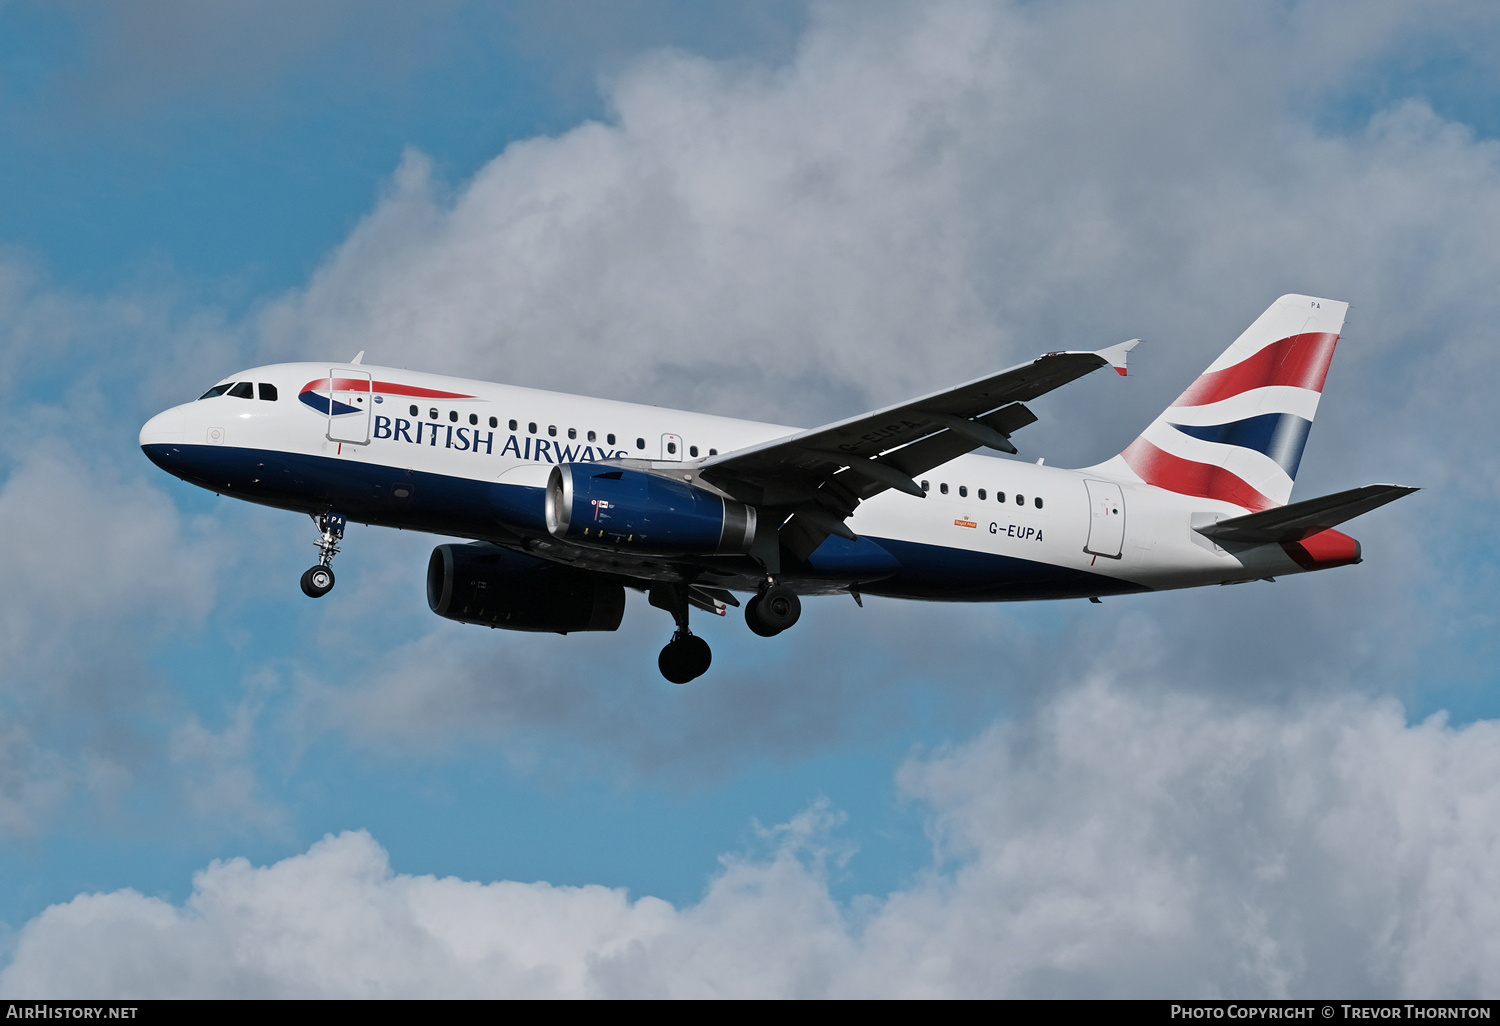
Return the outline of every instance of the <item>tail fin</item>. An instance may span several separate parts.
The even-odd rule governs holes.
[[[1169,491],[1223,501],[1255,512],[1287,503],[1346,312],[1348,303],[1290,294],[1278,299],[1165,411],[1120,455],[1097,469],[1135,478]]]

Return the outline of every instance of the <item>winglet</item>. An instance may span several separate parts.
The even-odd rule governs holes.
[[[1128,353],[1142,341],[1137,338],[1097,351],[1097,355],[1113,366],[1119,375],[1126,376],[1127,372],[1126,359]]]

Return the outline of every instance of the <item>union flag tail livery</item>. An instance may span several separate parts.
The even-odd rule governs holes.
[[[348,361],[264,366],[232,375],[199,398],[154,416],[140,431],[141,448],[164,471],[216,493],[312,516],[320,560],[302,575],[302,592],[317,599],[334,588],[333,562],[348,520],[472,540],[438,545],[427,562],[427,597],[433,613],[463,623],[530,632],[614,631],[620,627],[629,590],[672,615],[676,629],[657,662],[666,679],[683,684],[709,669],[710,647],[689,629],[690,610],[724,616],[742,592],[747,627],[768,638],[798,622],[802,597],[835,594],[965,602],[1087,598],[1274,578],[1359,563],[1360,544],[1334,527],[1415,490],[1398,485],[1368,485],[1291,503],[1293,483],[1347,308],[1342,302],[1290,294],[1279,299],[1122,453],[1100,465],[1077,471],[975,452],[1018,453],[1011,437],[1038,417],[1025,405],[1085,374],[1110,365],[1122,374],[1135,339],[1095,351],[1052,352],[1009,370],[810,430],[427,374]]]
[[[1349,304],[1301,295],[1285,295],[1275,302],[1163,413],[1105,469],[1175,493],[1225,502],[1253,512],[1287,504]]]

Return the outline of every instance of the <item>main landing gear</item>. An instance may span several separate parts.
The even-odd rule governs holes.
[[[321,534],[317,542],[319,553],[319,562],[304,573],[300,581],[301,588],[306,595],[313,598],[319,598],[331,591],[335,583],[335,577],[331,567],[332,558],[339,550],[339,543],[343,538],[346,521],[344,515],[333,513],[312,516]]]
[[[794,625],[800,617],[801,608],[798,596],[788,588],[768,580],[757,595],[746,603],[745,614],[746,622],[752,632],[763,637],[775,636]]]
[[[649,599],[651,604],[672,613],[677,626],[671,641],[660,651],[658,666],[664,678],[676,684],[685,684],[699,677],[709,669],[712,659],[711,649],[703,639],[691,633],[688,625],[689,593],[687,584],[657,583],[650,588]],[[746,622],[753,632],[764,637],[774,636],[794,625],[800,617],[801,607],[799,597],[788,588],[768,579],[758,595],[746,604]]]
[[[688,622],[689,602],[687,585],[679,583],[660,583],[652,586],[649,593],[649,602],[671,613],[677,626],[671,641],[661,650],[658,660],[658,667],[664,678],[675,684],[685,684],[704,674],[711,666],[712,652],[706,641],[690,632]]]
[[[661,650],[658,660],[658,667],[664,678],[675,684],[685,684],[697,678],[707,671],[712,661],[712,654],[709,645],[702,638],[692,634],[684,627],[675,632],[671,641]]]

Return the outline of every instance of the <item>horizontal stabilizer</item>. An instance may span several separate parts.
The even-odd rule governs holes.
[[[1386,484],[1376,484],[1353,489],[1195,527],[1197,532],[1218,542],[1273,543],[1300,541],[1418,490],[1414,487]]]

